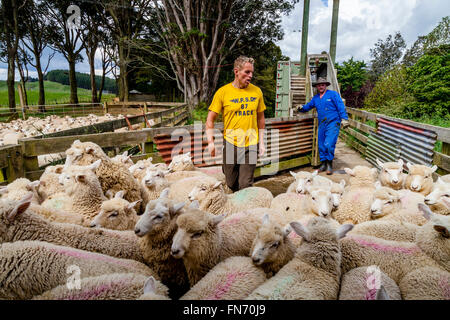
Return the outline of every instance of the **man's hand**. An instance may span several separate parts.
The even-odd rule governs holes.
[[[300,111],[303,107],[303,105],[297,105],[297,111]]]
[[[208,150],[211,155],[211,157],[215,157],[216,153],[216,150],[214,142],[209,142],[208,145]]]
[[[349,123],[348,120],[343,119],[341,122],[342,128],[345,129],[345,128],[349,127]]]
[[[263,143],[259,143],[259,156],[262,157],[265,153],[265,147]]]

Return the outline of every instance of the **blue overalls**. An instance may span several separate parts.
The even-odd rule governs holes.
[[[321,99],[320,94],[316,94],[309,103],[307,103],[304,107],[298,111],[306,112],[316,107],[319,122],[318,135],[318,144],[320,159],[321,161],[334,159],[335,146],[339,135],[340,125],[342,119],[348,120],[348,116],[346,112],[344,104],[339,94],[335,91],[331,90],[327,90]]]

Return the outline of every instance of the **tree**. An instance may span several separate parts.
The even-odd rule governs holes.
[[[168,59],[180,91],[185,92],[190,103],[195,105],[202,101],[210,101],[217,86],[221,68],[227,58],[244,46],[250,51],[255,52],[267,42],[280,39],[283,34],[281,27],[281,14],[290,12],[296,1],[282,0],[250,0],[246,1],[232,0],[227,1],[193,0],[189,1],[173,0],[152,1],[156,10],[156,21],[149,18],[150,27],[158,31],[158,37],[162,40],[160,45],[155,45],[154,50],[159,52]],[[184,83],[184,74],[186,70],[186,87]]]
[[[393,40],[392,34],[388,36],[384,42],[380,38],[374,48],[370,50],[370,54],[372,58],[371,63],[371,71],[374,78],[377,78],[398,63],[403,54],[404,49],[406,48],[406,44],[400,32],[396,32]]]
[[[346,105],[352,107],[357,108],[361,107],[365,98],[368,93],[366,89],[371,84],[367,83],[369,76],[367,66],[364,61],[353,60],[353,56],[350,60],[343,62],[341,66],[336,62],[337,73],[337,77],[338,81],[341,86],[341,91],[342,95],[346,100]],[[360,89],[364,86],[364,90]]]

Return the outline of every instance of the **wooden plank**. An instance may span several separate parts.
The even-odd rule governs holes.
[[[347,114],[348,113],[349,113],[353,115],[361,117],[374,121],[376,121],[377,114],[373,113],[363,110],[356,109],[348,107],[346,107]]]
[[[272,175],[284,170],[290,169],[304,165],[308,164],[312,161],[310,156],[303,156],[305,157],[296,158],[283,161],[279,162],[278,166],[275,164],[269,164],[265,166],[255,168],[254,175],[254,177],[258,177],[262,176],[262,170],[265,176],[266,175]]]
[[[6,150],[7,156],[7,162],[8,162],[6,171],[7,177],[8,182],[11,182],[18,178],[23,177],[24,177],[24,163],[22,153],[22,149],[20,145],[15,145],[11,147],[10,147]]]
[[[349,119],[350,126],[351,126],[360,130],[366,133],[371,134],[375,132],[376,132],[376,128],[370,126],[354,120],[353,119]]]
[[[366,154],[366,147],[356,141],[351,139],[345,131],[340,131],[339,137],[343,139],[345,141],[353,148],[360,152],[363,156]]]
[[[438,166],[440,168],[450,173],[450,156],[439,152],[434,152],[433,163],[434,164]]]
[[[32,181],[39,180],[41,176],[45,170],[37,170],[35,171],[28,171],[25,173],[25,177],[30,180]]]
[[[161,106],[174,107],[180,106],[186,103],[182,102],[154,102],[134,101],[129,101],[127,102],[112,102],[108,103],[109,108],[110,107],[119,106],[138,106],[142,105],[143,107],[145,103],[146,103],[148,107],[156,106],[161,107]]]
[[[52,153],[63,152],[69,148],[73,142],[73,141],[78,139],[82,142],[86,142],[89,141],[97,144],[102,147],[111,147],[123,145],[139,144],[140,143],[146,142],[149,136],[148,130],[143,130],[128,132],[117,132],[93,134],[78,136],[56,137],[43,139],[29,138],[20,140],[24,147],[24,156],[31,157],[39,155],[43,155]]]
[[[345,132],[353,136],[360,141],[365,144],[367,144],[368,138],[368,137],[360,133],[353,129],[348,127],[349,128],[343,129],[341,129]]]

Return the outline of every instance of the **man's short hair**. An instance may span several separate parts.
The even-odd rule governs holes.
[[[241,70],[245,64],[246,63],[251,63],[253,66],[254,62],[254,59],[249,57],[243,56],[239,56],[234,62],[234,68]]]

